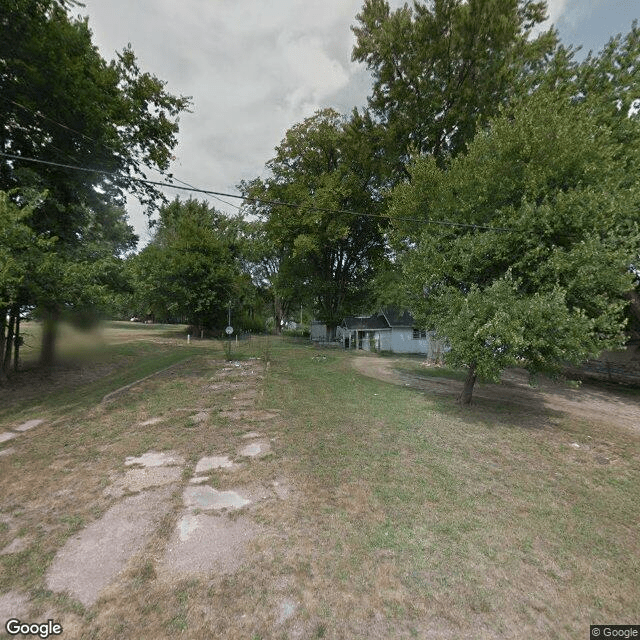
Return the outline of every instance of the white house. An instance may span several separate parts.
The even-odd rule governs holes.
[[[360,349],[370,351],[387,351],[395,353],[404,353],[425,354],[428,358],[438,360],[447,349],[443,341],[435,338],[434,332],[416,328],[412,315],[407,311],[402,312],[392,309],[386,309],[376,314],[369,316],[346,317],[337,329],[336,337],[342,344],[345,349]]]

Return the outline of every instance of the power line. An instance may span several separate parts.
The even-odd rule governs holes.
[[[438,220],[403,217],[384,214],[364,213],[346,209],[333,209],[277,200],[270,200],[187,186],[181,186],[169,183],[127,176],[127,180],[134,182],[213,196],[219,196],[244,200],[245,202],[288,207],[293,208],[305,208],[311,211],[316,211],[324,213],[343,214],[361,217],[377,218],[443,226],[502,232],[518,232],[517,229]],[[0,152],[0,156],[14,160],[25,161],[92,173],[97,173],[112,177],[121,178],[117,173],[104,170],[83,167]],[[235,206],[228,202],[229,206]]]
[[[180,187],[167,183],[162,183],[139,178],[128,177],[129,180],[157,186],[162,186],[195,192],[210,196],[240,212],[240,207],[221,199],[220,195],[227,197],[243,199],[247,202],[252,202],[299,208],[305,205],[280,201],[246,197],[196,188],[192,185],[170,174],[166,176],[171,180],[175,180],[186,186]],[[379,218],[438,225],[481,230],[489,230],[503,232],[515,232],[515,229],[460,223],[390,216],[383,214],[371,214],[342,209],[338,210],[312,206],[308,210],[330,213],[341,213],[363,217]],[[101,145],[114,152],[119,153],[115,148],[57,121],[16,101],[0,96],[1,99],[55,124],[66,130],[73,132],[92,142]],[[15,157],[21,159],[50,164],[83,171],[93,171],[85,168],[71,165],[66,165],[34,159]],[[115,176],[115,173],[102,170],[92,170],[96,172]],[[66,157],[72,157],[59,149]],[[8,157],[8,154],[0,154]],[[158,172],[163,175],[162,171]]]
[[[54,124],[67,131],[77,134],[85,139],[112,151],[117,154],[120,152],[114,147],[104,142],[100,142],[94,138],[86,134],[60,122],[44,114],[14,100],[0,96],[2,100],[26,111],[37,117],[44,119]],[[176,177],[172,174],[166,174],[162,171],[158,171],[161,175],[170,180],[175,180],[190,188],[195,189],[192,185]],[[214,195],[210,194],[216,200],[226,205],[234,208],[239,212],[241,207],[228,202]],[[50,145],[68,158],[73,160],[72,156],[52,145]],[[147,167],[151,170],[156,170],[151,167]]]
[[[213,198],[229,206],[235,208],[239,213],[241,210],[241,206],[236,205],[232,203],[226,201],[215,195],[210,194]],[[176,177],[172,175],[168,178],[171,180],[175,180],[180,183],[191,189],[196,189],[194,186]]]
[[[47,116],[42,113],[24,105],[14,100],[0,96],[0,98],[4,101],[20,108],[32,114],[45,120],[49,121],[66,130],[77,134],[88,140],[104,146],[114,151],[117,151],[105,143],[98,143],[98,141],[91,137],[67,125],[61,123]]]

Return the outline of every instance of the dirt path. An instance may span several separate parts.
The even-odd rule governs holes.
[[[565,414],[581,419],[595,420],[611,426],[619,426],[640,436],[640,400],[628,396],[614,390],[586,383],[579,389],[571,389],[547,379],[541,379],[537,387],[531,387],[528,383],[528,375],[526,371],[518,369],[511,369],[504,372],[501,384],[476,384],[473,398],[515,404],[535,411],[541,405],[547,409]],[[426,392],[452,397],[458,396],[463,384],[455,380],[415,375],[398,370],[399,365],[406,365],[406,360],[373,357],[369,356],[356,356],[353,360],[353,365],[357,370],[365,375],[396,384],[420,389]]]

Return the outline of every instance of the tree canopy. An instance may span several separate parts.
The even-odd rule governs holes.
[[[532,38],[533,29],[545,19],[546,3],[532,0],[435,0],[429,3],[415,2],[392,11],[387,0],[365,0],[362,10],[356,17],[357,23],[352,29],[356,37],[352,58],[367,65],[373,75],[373,85],[368,107],[383,126],[387,156],[399,178],[407,177],[403,170],[411,151],[433,156],[440,161],[463,150],[478,129],[508,101],[519,78],[536,71],[543,66],[557,44],[557,34],[551,29]]]
[[[48,271],[48,286],[28,289],[29,295],[19,303],[35,308],[44,321],[42,360],[46,365],[52,362],[56,318],[75,309],[83,318],[97,306],[100,290],[119,283],[117,257],[135,246],[136,239],[124,213],[125,192],[135,193],[149,207],[163,198],[152,186],[136,181],[148,167],[166,171],[177,139],[179,113],[189,107],[189,98],[170,95],[161,80],[139,69],[133,50],[126,48],[111,62],[104,61],[93,44],[87,19],[70,17],[70,10],[79,3],[50,0],[0,0],[0,18],[4,35],[0,42],[0,154],[0,187],[20,207],[30,199],[29,193],[43,193],[27,223],[35,235],[55,240],[54,252],[58,265]],[[82,171],[62,165],[80,166]]]
[[[422,218],[425,223],[418,235],[398,224],[396,230],[397,245],[404,250],[404,270],[413,295],[413,307],[421,321],[448,339],[451,349],[447,357],[452,364],[468,366],[469,377],[462,401],[469,402],[476,375],[495,380],[506,366],[524,366],[532,372],[556,370],[563,363],[581,361],[603,349],[624,344],[624,294],[632,288],[630,268],[639,247],[638,209],[640,194],[636,184],[631,185],[625,172],[626,156],[612,130],[599,123],[600,112],[589,100],[576,100],[570,91],[539,90],[505,111],[474,137],[467,154],[459,155],[446,170],[438,167],[433,157],[416,159],[410,167],[411,182],[397,187],[393,194],[392,214]],[[450,224],[430,224],[436,220]]]
[[[356,310],[368,300],[369,284],[383,254],[382,219],[374,216],[382,210],[379,184],[381,163],[372,150],[374,141],[369,136],[371,122],[357,114],[348,120],[332,109],[324,109],[288,130],[273,159],[266,164],[272,175],[265,180],[257,179],[241,186],[247,198],[248,210],[264,219],[264,228],[278,261],[278,277],[275,283],[276,290],[282,292],[304,289],[304,296],[311,300],[318,317],[334,327],[345,314]],[[365,211],[373,216],[356,215]]]
[[[144,314],[162,321],[178,321],[187,322],[201,330],[221,329],[226,325],[228,304],[233,304],[234,312],[252,297],[253,291],[249,275],[242,272],[240,228],[235,220],[229,219],[206,204],[192,199],[182,202],[177,199],[160,209],[160,216],[151,242],[131,262],[137,308]]]

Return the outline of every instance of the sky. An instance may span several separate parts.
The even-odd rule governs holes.
[[[130,43],[137,56],[140,68],[164,80],[170,94],[192,96],[192,113],[182,113],[174,163],[170,169],[175,177],[195,187],[236,194],[239,181],[267,175],[265,166],[288,128],[326,106],[347,114],[355,107],[365,106],[372,79],[364,65],[351,62],[351,52],[355,41],[351,28],[364,0],[153,0],[84,0],[84,7],[74,11],[87,17],[101,55],[108,61]],[[549,23],[555,25],[564,44],[583,45],[583,53],[600,50],[613,34],[629,32],[633,20],[640,17],[639,0],[548,0]],[[149,240],[147,218],[135,198],[128,198],[127,212],[143,247]],[[210,204],[232,215],[236,209],[210,197]],[[166,188],[168,197],[188,194]],[[402,0],[391,0],[391,7],[403,5]],[[160,177],[150,172],[149,179]],[[239,200],[225,199],[237,205]]]

